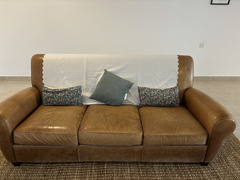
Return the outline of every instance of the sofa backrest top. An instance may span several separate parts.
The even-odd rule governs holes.
[[[178,81],[177,86],[178,84],[179,90],[180,102],[183,103],[183,94],[186,89],[190,87],[192,87],[193,81],[193,61],[191,57],[189,56],[178,56],[179,67],[178,71]],[[43,83],[43,64],[44,54],[37,54],[32,57],[31,66],[31,72],[32,86],[37,88],[38,90],[39,88],[40,93],[42,93]]]

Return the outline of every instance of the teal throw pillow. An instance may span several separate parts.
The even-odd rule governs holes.
[[[118,76],[110,72],[105,69],[103,74],[90,98],[91,99],[97,100],[107,104],[110,105],[118,106],[122,104],[123,101],[126,94],[132,86],[134,84],[133,83]]]
[[[179,106],[179,90],[177,86],[174,87],[165,89],[156,89],[145,87],[138,87],[139,97],[140,102],[139,106],[157,106],[170,107]]]
[[[43,105],[51,106],[70,105],[68,106],[82,105],[82,87],[80,86],[73,87],[61,89],[55,89],[44,86],[43,89],[42,93]]]

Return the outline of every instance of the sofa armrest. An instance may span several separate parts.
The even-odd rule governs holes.
[[[208,147],[207,152],[205,158],[205,162],[207,163],[213,160],[220,148],[225,137],[233,132],[236,126],[236,124],[231,115],[224,107],[207,95],[202,92],[198,90],[193,88],[190,88],[185,92],[184,97],[186,107],[190,110],[190,111],[203,126],[207,131],[209,136],[208,135],[208,139],[207,143]]]
[[[40,96],[39,92],[36,88],[32,87],[30,87],[12,96],[4,101],[0,103],[0,144],[1,150],[8,161],[13,162],[17,161],[16,160],[13,152],[12,145],[13,143],[12,132],[20,122],[24,120],[28,115],[40,105]]]

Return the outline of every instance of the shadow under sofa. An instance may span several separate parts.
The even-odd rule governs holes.
[[[73,106],[43,106],[41,98],[43,85],[42,74],[42,66],[44,54],[37,54],[32,57],[31,66],[32,87],[26,89],[18,93],[7,99],[0,104],[0,141],[1,149],[6,159],[16,165],[22,162],[63,162],[106,161],[149,162],[180,162],[209,164],[209,162],[213,161],[219,150],[225,137],[233,132],[236,125],[229,112],[217,102],[205,94],[193,87],[193,59],[189,56],[178,56],[179,62],[178,82],[180,102],[180,107],[140,107],[132,105],[111,106],[107,105]]]

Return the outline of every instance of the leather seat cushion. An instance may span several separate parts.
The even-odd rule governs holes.
[[[44,106],[42,105],[17,127],[14,131],[14,140],[15,144],[39,145],[78,145],[78,129],[82,118],[86,108],[86,106]]]
[[[119,106],[97,105],[91,105],[87,109],[82,122],[80,126],[79,133],[79,144],[90,145],[123,146],[142,145],[142,129],[138,109],[136,106],[128,105]]]
[[[207,140],[207,132],[192,114],[184,107],[180,106],[181,107],[143,107],[139,109],[142,122],[144,135],[143,141],[143,145],[149,146],[166,145],[205,145]]]

